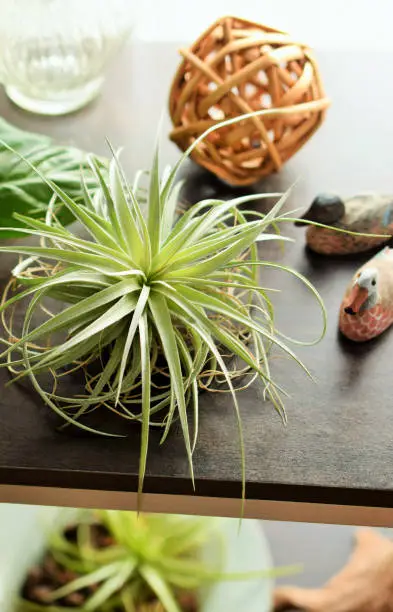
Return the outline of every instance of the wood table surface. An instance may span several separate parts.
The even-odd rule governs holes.
[[[285,428],[270,404],[264,401],[258,384],[240,394],[247,463],[247,516],[285,520],[390,525],[393,519],[393,331],[385,333],[379,340],[360,346],[341,340],[337,333],[337,314],[342,295],[352,274],[365,258],[329,259],[309,254],[304,247],[304,230],[288,226],[284,232],[298,239],[281,250],[277,248],[266,250],[266,257],[294,267],[313,282],[325,299],[329,320],[326,338],[316,346],[297,350],[317,380],[314,384],[292,361],[277,358],[274,368],[276,376],[291,395],[286,402],[289,423]],[[387,110],[393,105],[393,89],[389,75],[392,70],[393,54],[379,52],[316,52],[332,106],[320,131],[280,172],[251,188],[263,192],[285,190],[298,178],[289,207],[304,209],[319,191],[334,191],[345,197],[366,191],[393,193],[393,123]],[[46,411],[34,395],[15,385],[3,389],[9,374],[0,370],[0,501],[135,508],[139,450],[139,428],[131,426],[126,439],[117,440],[61,434],[54,430]],[[0,94],[0,115],[22,128],[51,134],[60,142],[73,144],[100,154],[107,154],[105,136],[116,146],[125,146],[123,158],[128,175],[149,165],[161,112],[165,112],[170,81],[179,60],[176,45],[165,43],[134,43],[127,48],[112,68],[100,98],[78,113],[60,118],[39,117],[20,111]],[[237,516],[240,508],[240,458],[236,425],[230,398],[226,394],[201,397],[200,439],[194,456],[196,491],[192,491],[181,433],[175,429],[163,447],[152,437],[145,482],[144,509]],[[263,283],[283,290],[276,300],[278,327],[285,333],[305,340],[314,337],[320,332],[321,314],[314,300],[295,278],[278,271],[262,276]],[[186,198],[191,202],[214,195],[224,198],[247,191],[228,187],[190,162],[187,167]],[[162,154],[164,163],[173,163],[179,152],[168,140],[169,122],[166,116],[162,132]],[[5,283],[10,270],[10,258],[1,255],[0,276]]]

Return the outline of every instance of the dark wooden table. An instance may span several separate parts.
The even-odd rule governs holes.
[[[292,396],[286,403],[289,421],[286,429],[257,386],[241,394],[240,400],[247,454],[247,515],[274,519],[387,525],[393,522],[393,332],[388,332],[379,340],[360,347],[341,341],[337,334],[337,312],[345,286],[362,259],[341,261],[308,255],[304,248],[303,230],[288,227],[288,233],[299,238],[282,253],[277,249],[266,254],[292,266],[309,277],[323,295],[330,319],[326,339],[318,346],[298,351],[318,380],[315,385],[289,360],[277,360],[276,374]],[[393,192],[393,125],[386,110],[393,104],[393,89],[389,78],[393,56],[379,52],[328,52],[318,54],[327,92],[334,102],[323,127],[279,175],[272,176],[253,189],[262,191],[285,190],[297,177],[301,179],[292,197],[291,207],[306,207],[318,191],[332,190],[346,196],[361,191]],[[36,398],[15,385],[0,393],[0,500],[47,504],[135,508],[139,443],[138,429],[132,427],[126,440],[74,437],[55,432]],[[124,159],[128,175],[149,165],[160,113],[165,110],[170,80],[178,61],[175,45],[139,43],[126,50],[112,70],[101,98],[89,107],[72,116],[54,119],[37,117],[19,111],[0,94],[0,115],[23,128],[51,133],[57,140],[106,154],[105,136],[116,145],[125,145]],[[240,505],[240,463],[237,434],[229,396],[201,397],[200,439],[195,456],[196,491],[193,495],[181,435],[174,431],[165,446],[151,445],[145,484],[144,509],[152,510],[238,516]],[[283,273],[275,273],[262,280],[284,290],[277,302],[278,322],[284,332],[301,338],[314,336],[320,328],[320,310],[300,284]],[[227,198],[232,191],[190,163],[188,174],[188,196],[191,200],[216,194]],[[163,127],[163,158],[168,164],[177,158],[176,147],[167,141],[168,121]],[[1,278],[5,281],[9,271],[9,259],[3,256],[0,265]],[[7,373],[1,369],[0,385],[7,381]]]

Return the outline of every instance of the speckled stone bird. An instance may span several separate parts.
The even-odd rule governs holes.
[[[385,247],[382,251],[372,258],[358,270],[347,289],[340,308],[339,323],[339,328],[343,335],[352,340],[358,342],[367,341],[378,336],[393,324],[393,249]]]
[[[328,229],[309,225],[306,234],[306,241],[310,249],[320,254],[333,255],[341,255],[364,252],[384,244],[389,241],[393,234],[393,196],[374,194],[357,195],[346,200],[331,194],[320,194],[315,198],[307,212],[303,215],[301,219],[316,222],[354,232],[383,235],[383,237],[354,236]],[[300,219],[296,225],[304,225]]]

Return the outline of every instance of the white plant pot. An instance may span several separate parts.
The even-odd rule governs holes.
[[[38,506],[30,506],[7,504],[0,504],[0,612],[14,612],[14,602],[25,579],[28,570],[39,558],[46,546],[46,534],[51,524],[59,518],[59,508],[45,508]],[[224,572],[245,572],[259,570],[268,570],[272,568],[272,562],[268,546],[260,523],[256,521],[244,520],[239,534],[239,519],[226,519],[219,519],[217,524],[222,531],[224,537],[226,552]],[[248,612],[268,612],[271,608],[273,581],[270,577],[250,580],[217,583],[202,594],[202,612],[238,612],[244,610]],[[208,547],[205,551],[206,557],[214,556],[215,551]],[[64,516],[70,517],[72,510]]]

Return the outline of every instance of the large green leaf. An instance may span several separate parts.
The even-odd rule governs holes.
[[[64,190],[70,197],[77,201],[83,201],[83,188],[80,177],[81,169],[84,173],[87,187],[94,190],[97,186],[97,181],[87,162],[86,153],[75,147],[57,145],[49,136],[23,131],[8,123],[0,117],[0,227],[9,227],[22,225],[11,217],[16,212],[40,219],[44,218],[53,191],[26,162],[19,158],[19,154],[23,156],[37,168],[49,179]],[[74,220],[72,212],[62,205],[56,212],[63,225],[67,225]],[[15,232],[11,231],[2,234],[2,238],[19,237]],[[107,165],[106,160],[99,160],[106,175]],[[12,148],[15,152],[10,151],[8,147]]]

